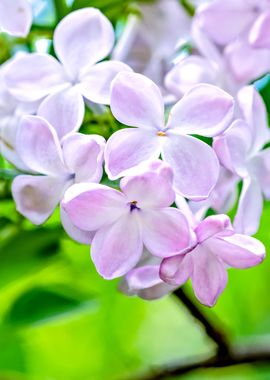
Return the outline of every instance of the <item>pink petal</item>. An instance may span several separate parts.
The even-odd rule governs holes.
[[[110,279],[122,276],[131,270],[138,262],[141,256],[143,249],[141,234],[136,217],[132,213],[121,218],[113,224],[102,228],[95,234],[91,248],[91,256],[94,263],[99,274],[105,278]]]
[[[181,133],[196,134],[212,137],[217,135],[224,131],[229,125],[232,120],[234,112],[234,100],[229,94],[215,86],[204,84],[199,84],[190,89],[180,101],[175,104],[171,111],[168,122],[168,128],[177,128]]]
[[[55,130],[49,125],[45,119],[37,116],[24,116],[18,129],[17,135],[16,148],[17,151],[24,163],[32,170],[38,173],[57,176],[62,175],[67,175],[68,173],[64,166],[61,149]]]
[[[74,173],[75,177],[75,182],[100,182],[103,172],[102,166],[103,162],[103,153],[105,144],[105,140],[103,137],[96,135],[87,135],[79,133],[73,133],[75,134],[70,134],[64,138],[62,142],[63,146],[63,152],[64,160],[66,165],[69,169],[71,173]]]
[[[253,25],[250,31],[249,36],[249,40],[253,47],[258,48],[265,48],[269,49],[270,47],[270,12],[266,11],[261,14],[257,19]]]
[[[91,183],[82,183],[80,184],[75,184],[66,191],[62,206],[67,213],[72,223],[79,228],[86,231],[95,231],[103,227],[111,224],[118,220],[123,215],[129,213],[129,209],[125,197],[118,191],[103,185]]]
[[[250,164],[252,176],[256,177],[258,181],[262,191],[266,199],[269,200],[270,198],[270,148],[267,148],[258,153],[252,160]]]
[[[219,165],[218,160],[212,148],[205,143],[191,136],[177,135],[170,134],[163,145],[162,156],[167,163],[171,166],[174,172],[174,185],[176,190],[185,197],[190,199],[199,200],[207,198],[217,182],[219,174]]]
[[[139,290],[147,288],[150,288],[161,283],[163,281],[160,279],[159,272],[159,265],[143,265],[145,266],[135,268],[128,272],[125,278],[130,289],[135,290]]]
[[[258,182],[256,179],[252,180],[248,177],[243,181],[243,186],[242,188],[237,211],[233,224],[235,229],[237,232],[249,235],[254,235],[257,231],[259,227],[261,214],[262,214],[263,202],[262,191]]]
[[[30,3],[26,0],[0,0],[0,28],[4,31],[14,36],[22,37],[26,37],[29,32],[32,22],[32,12]]]
[[[80,127],[82,123],[84,115],[84,103],[83,99],[81,95],[75,87],[69,87],[53,93],[44,100],[41,104],[38,110],[38,115],[44,118],[53,126],[57,133],[59,138],[60,139],[70,132],[77,131]]]
[[[111,109],[113,114],[118,121],[129,126],[138,127],[146,129],[163,129],[164,125],[164,106],[161,92],[154,82],[142,75],[131,72],[121,72],[116,77],[112,83],[111,100]]]
[[[157,166],[152,169],[147,167],[145,171],[136,175],[123,178],[120,183],[121,190],[131,202],[136,200],[139,208],[158,208],[171,206],[175,199],[175,193],[172,188],[173,176],[172,169],[168,165],[161,161],[157,161]]]
[[[238,234],[233,234],[233,235],[220,238],[215,238],[211,239],[211,246],[209,241],[209,246],[214,254],[218,256],[229,266],[242,269],[251,267],[257,265],[264,259],[265,255],[265,248],[263,244],[258,240],[249,236]]]
[[[43,224],[53,212],[55,208],[62,198],[65,190],[69,183],[62,178],[57,178],[46,176],[42,176],[20,175],[15,178],[12,185],[12,194],[15,201],[17,210],[34,224]]]
[[[241,88],[237,95],[238,103],[239,107],[241,111],[242,115],[247,123],[250,127],[252,132],[252,144],[251,148],[253,153],[257,153],[269,140],[270,136],[267,117],[267,113],[265,105],[262,98],[254,86],[246,86]]]
[[[206,58],[194,55],[192,55],[183,59],[172,68],[168,73],[165,78],[165,85],[167,89],[179,99],[196,84],[201,83],[216,84],[218,79],[217,78],[217,71]]]
[[[198,242],[202,243],[204,241],[212,237],[225,231],[232,230],[230,219],[227,215],[221,214],[219,215],[214,215],[210,216],[205,219],[197,226],[195,230],[198,240]]]
[[[107,142],[105,149],[105,169],[110,179],[115,179],[130,173],[130,169],[134,169],[139,165],[147,160],[153,160],[158,158],[160,154],[160,148],[159,141],[155,132],[144,130],[127,128],[129,129],[123,129],[116,132],[111,136]]]
[[[201,303],[207,306],[212,307],[216,302],[218,298],[223,291],[226,286],[228,278],[227,276],[227,272],[222,261],[210,252],[208,248],[203,245],[199,245],[193,252],[193,259],[194,267],[192,277],[192,285],[196,296]]]
[[[269,49],[256,49],[251,47],[248,42],[244,39],[239,39],[227,46],[225,50],[225,57],[228,64],[228,67],[237,82],[245,84],[258,78],[269,71],[270,59]]]
[[[90,245],[92,242],[95,232],[91,231],[84,231],[74,226],[65,210],[61,207],[60,208],[61,222],[64,229],[67,234],[68,235],[74,240],[79,243],[84,244]]]
[[[85,8],[73,12],[66,16],[58,25],[54,34],[54,46],[57,56],[64,65],[70,76],[74,79],[78,79],[79,74],[81,74],[83,69],[105,58],[110,52],[114,43],[114,32],[111,24],[107,18],[97,9],[93,8]]]
[[[58,89],[65,87],[67,82],[62,66],[56,59],[49,55],[35,53],[31,54],[21,55],[15,58],[8,68],[5,76],[6,84],[10,92],[18,99],[24,101],[35,101],[40,99],[52,92]]]
[[[79,85],[79,89],[83,96],[89,100],[96,103],[105,104],[110,104],[111,86],[112,81],[119,72],[126,71],[131,72],[132,70],[129,66],[119,61],[105,61],[92,66],[84,73]]]
[[[193,263],[191,254],[187,253],[186,255],[179,255],[167,258],[162,261],[160,268],[160,276],[164,282],[174,286],[180,286],[184,284],[188,280],[192,274],[193,268]]]
[[[216,43],[224,45],[238,37],[252,22],[256,15],[256,11],[253,10],[252,4],[250,4],[244,0],[225,0],[227,1],[220,0],[216,0],[207,4],[203,4],[198,10],[197,12],[200,24],[207,33]]]
[[[149,252],[156,256],[163,257],[167,257],[175,255],[188,248],[189,248],[191,241],[191,234],[187,220],[183,214],[178,210],[174,208],[162,208],[164,209],[150,210],[138,210],[138,217],[139,215],[142,231],[143,241]]]
[[[222,165],[229,170],[242,177],[247,176],[247,163],[248,157],[252,142],[252,133],[251,129],[244,120],[238,119],[232,123],[231,127],[227,130],[225,134],[218,137],[214,140],[213,146],[216,153]]]

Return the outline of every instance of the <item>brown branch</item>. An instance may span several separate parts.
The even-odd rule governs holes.
[[[179,288],[174,291],[174,295],[175,295],[177,299],[181,301],[189,311],[194,318],[202,324],[204,328],[206,333],[216,344],[218,349],[217,354],[219,356],[227,356],[230,350],[228,341],[226,336],[222,328],[218,326],[208,319],[202,312],[199,307],[197,307],[184,291],[183,288]]]
[[[141,376],[136,377],[136,380],[163,380],[186,374],[192,371],[200,369],[214,368],[218,368],[238,365],[243,364],[249,364],[254,363],[264,365],[270,365],[270,344],[266,345],[254,346],[249,347],[245,345],[241,346],[232,346],[229,355],[223,357],[216,355],[206,358],[198,358],[198,360],[187,363],[187,362],[169,366],[159,369],[153,370],[151,374],[148,374]]]

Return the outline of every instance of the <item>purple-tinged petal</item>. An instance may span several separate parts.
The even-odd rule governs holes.
[[[218,80],[217,77],[217,71],[206,58],[194,55],[192,55],[183,59],[172,68],[168,73],[165,78],[165,85],[167,89],[179,99],[196,84],[201,83],[216,84]]]
[[[60,144],[55,131],[45,119],[37,116],[24,116],[18,129],[16,144],[16,149],[23,162],[32,170],[38,173],[56,176],[69,174],[64,166]]]
[[[190,89],[181,100],[178,101],[173,107],[169,116],[168,125],[169,128],[177,128],[182,133],[195,134],[212,137],[222,133],[229,125],[232,120],[234,111],[234,102],[233,97],[218,87],[207,84],[199,84]]]
[[[82,97],[76,87],[69,87],[53,93],[44,100],[41,104],[38,110],[38,115],[44,118],[53,126],[57,133],[60,140],[67,134],[71,132],[77,131],[80,127],[82,123],[84,115],[84,102]]]
[[[147,167],[143,173],[139,173],[134,176],[125,177],[121,180],[120,185],[122,191],[131,202],[135,200],[139,208],[158,208],[171,206],[175,199],[175,193],[172,188],[173,176],[172,169],[165,163],[158,160],[159,166],[151,170]]]
[[[102,228],[95,234],[91,248],[91,256],[97,270],[100,275],[107,279],[113,279],[124,275],[130,271],[138,262],[142,254],[143,246],[140,229],[135,215],[129,214],[122,217],[113,224]]]
[[[205,219],[196,227],[195,232],[197,236],[198,242],[201,243],[206,240],[216,235],[222,234],[222,232],[227,231],[233,230],[231,224],[230,219],[227,215],[221,214],[219,215],[214,215],[210,216]]]
[[[26,0],[0,0],[0,29],[14,36],[22,37],[26,37],[29,32],[32,22],[32,12],[30,3]]]
[[[198,20],[201,26],[214,41],[219,44],[224,45],[237,38],[252,22],[256,16],[256,12],[250,3],[244,0],[225,0],[227,1],[217,0],[206,4],[204,4],[198,9],[197,14]]]
[[[146,265],[144,266],[135,268],[128,272],[125,278],[127,282],[128,286],[131,290],[139,290],[152,287],[161,283],[162,281],[159,275],[159,269],[160,269],[159,265]]]
[[[91,231],[85,231],[78,228],[72,223],[68,215],[65,210],[61,206],[60,208],[61,222],[64,229],[67,234],[68,235],[74,240],[82,244],[90,245],[92,242],[95,232]]]
[[[209,241],[209,247],[214,254],[221,258],[223,262],[232,267],[238,268],[242,269],[252,267],[261,263],[265,256],[265,248],[263,244],[258,240],[252,237],[244,235],[238,234],[233,234],[233,235],[224,237],[214,238]]]
[[[111,89],[111,85],[112,81],[119,72],[125,71],[132,72],[132,69],[127,65],[119,61],[105,61],[92,66],[85,72],[81,78],[81,82],[78,87],[82,95],[89,100],[95,103],[104,104],[110,104]]]
[[[234,225],[235,231],[248,235],[254,235],[257,231],[259,227],[262,212],[263,204],[263,200],[262,191],[258,182],[256,179],[252,180],[252,179],[248,177],[244,179],[238,206],[233,225]]]
[[[70,172],[75,176],[74,180],[76,183],[83,182],[99,182],[101,179],[103,171],[102,167],[103,161],[103,153],[105,144],[105,140],[102,136],[94,135],[87,135],[79,133],[73,133],[75,134],[70,134],[64,138],[62,142],[64,161]]]
[[[68,15],[60,22],[55,30],[54,37],[54,46],[56,54],[65,67],[68,73],[74,80],[78,79],[80,73],[82,73],[83,69],[105,58],[110,52],[114,43],[114,33],[113,28],[110,22],[98,9],[92,8],[85,8],[73,12]]]
[[[116,119],[122,123],[134,127],[139,127],[145,129],[149,129],[160,130],[164,128],[164,105],[161,93],[157,85],[148,78],[142,75],[131,72],[120,72],[115,78],[112,83],[111,98],[111,110]]]
[[[56,90],[67,86],[67,80],[61,65],[56,59],[49,55],[34,53],[17,57],[9,66],[5,76],[6,84],[10,92],[18,99],[22,101],[35,101],[40,99],[52,92]]]
[[[233,122],[231,126],[225,133],[225,134],[218,137],[214,140],[213,147],[222,165],[229,170],[242,177],[247,176],[247,164],[249,151],[252,143],[252,133],[251,129],[244,120],[238,119]]]
[[[151,210],[138,210],[137,214],[140,219],[140,222],[142,231],[143,241],[149,252],[156,256],[163,257],[169,257],[177,254],[189,248],[191,243],[191,232],[186,218],[177,208],[164,208],[163,209]]]
[[[248,42],[243,39],[239,39],[229,45],[225,49],[225,57],[228,64],[228,67],[232,74],[235,80],[240,84],[244,84],[248,83],[253,80],[258,78],[269,71],[270,61],[270,54],[269,49],[256,49],[251,47]]]
[[[82,183],[80,184],[75,184],[66,191],[62,205],[63,208],[67,213],[72,223],[79,228],[86,231],[95,231],[103,227],[111,224],[117,221],[122,216],[129,213],[129,208],[126,200],[122,193],[109,187],[103,185],[91,183]]]
[[[179,255],[167,258],[162,261],[160,268],[160,276],[163,281],[171,285],[176,286],[180,286],[184,284],[188,280],[192,274],[193,268],[193,262],[191,254],[187,253],[186,255]]]
[[[153,160],[158,158],[160,154],[160,148],[159,141],[155,132],[136,128],[126,128],[128,129],[123,129],[116,132],[111,136],[107,142],[105,149],[105,169],[110,179],[115,179],[128,174],[139,165],[148,160]]]
[[[174,172],[174,184],[175,188],[180,194],[189,199],[198,200],[206,199],[214,187],[218,179],[219,173],[219,162],[213,149],[205,143],[191,136],[177,135],[170,134],[163,145],[162,152],[162,156],[167,163],[171,166]]]
[[[249,164],[249,169],[253,178],[253,175],[258,181],[262,191],[266,199],[269,200],[270,198],[270,148],[267,148],[258,153],[251,161]]]
[[[270,135],[268,124],[266,108],[262,98],[254,86],[246,86],[241,88],[237,95],[238,105],[242,114],[242,116],[250,127],[252,134],[252,140],[251,153],[257,153],[268,141],[269,143]]]
[[[265,48],[269,49],[270,47],[270,11],[266,11],[261,14],[257,19],[253,25],[250,31],[249,36],[249,41],[253,47],[258,48]]]
[[[203,245],[199,245],[192,253],[193,257],[193,261],[194,267],[192,275],[192,284],[194,292],[199,301],[203,304],[210,307],[214,306],[218,298],[223,291],[226,286],[228,278],[226,269],[223,263],[219,258],[212,254],[208,248]]]
[[[46,176],[42,176],[20,175],[15,178],[12,185],[12,194],[15,201],[17,210],[34,224],[38,225],[44,223],[53,212],[58,203],[61,201],[68,183],[65,179]]]

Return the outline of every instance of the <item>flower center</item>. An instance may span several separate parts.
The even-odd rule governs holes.
[[[162,131],[158,131],[157,134],[157,136],[161,136],[162,137],[166,136],[166,133]]]
[[[130,202],[129,206],[130,204],[130,210],[131,212],[136,209],[140,209],[137,207],[137,201],[134,201]]]

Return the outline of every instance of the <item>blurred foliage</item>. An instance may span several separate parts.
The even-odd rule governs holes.
[[[11,179],[19,173],[10,167],[4,160],[0,159],[0,380],[119,380],[127,378],[132,374],[174,361],[187,359],[212,352],[215,346],[205,335],[201,326],[196,323],[183,306],[170,297],[150,303],[136,298],[129,298],[118,292],[118,281],[105,281],[97,274],[89,256],[89,247],[77,244],[69,239],[61,229],[58,209],[43,227],[34,227],[16,212],[14,204],[10,197]],[[270,341],[270,301],[268,286],[270,275],[270,264],[268,256],[264,263],[256,268],[243,271],[231,269],[229,273],[230,281],[223,295],[213,309],[202,308],[213,320],[217,319],[224,324],[232,340],[255,343],[258,338]],[[46,6],[36,19],[28,39],[11,39],[4,34],[0,35],[0,62],[4,61],[17,49],[34,50],[33,39],[42,37],[51,39],[55,23],[71,10],[86,6],[97,6],[114,22],[137,9],[130,0],[76,0],[68,6],[61,0],[45,1]],[[233,380],[270,379],[269,369],[261,369],[246,365],[236,368],[206,370],[187,375],[183,378],[193,380],[229,379]],[[86,133],[98,133],[107,138],[120,127],[107,109],[87,110],[82,130]],[[270,204],[265,204],[261,226],[257,236],[269,248],[270,244],[269,222],[270,218]],[[264,99],[270,115],[270,79],[266,77],[256,83]],[[103,177],[103,183],[109,180]]]

